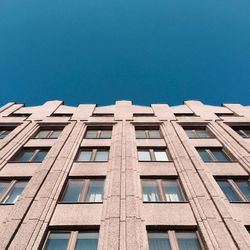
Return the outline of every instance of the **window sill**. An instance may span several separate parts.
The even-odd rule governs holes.
[[[204,161],[204,163],[236,163],[239,161]]]
[[[76,163],[103,163],[108,162],[110,161],[73,161]]]
[[[17,161],[9,161],[6,163],[26,163],[24,164],[31,163],[42,163],[42,161],[40,162],[31,162]]]
[[[190,202],[187,201],[143,201],[144,204],[153,204],[151,203],[155,204],[153,203],[162,204],[174,204],[172,203],[177,204],[185,204]]]
[[[6,206],[11,206],[16,204],[14,203],[0,203],[0,207],[1,205]]]
[[[166,161],[148,161],[138,160],[138,162],[148,162],[152,163],[153,162],[160,163],[173,162],[172,160]]]
[[[65,202],[61,201],[56,204],[88,204],[86,205],[93,204],[103,204],[103,200],[102,202]]]
[[[250,201],[229,201],[229,203],[234,204],[250,204]]]

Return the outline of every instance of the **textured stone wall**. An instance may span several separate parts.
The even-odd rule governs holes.
[[[221,106],[211,106],[192,100],[178,106],[171,107],[166,104],[153,104],[149,107],[134,105],[129,101],[118,101],[113,105],[101,107],[89,104],[82,104],[77,107],[66,106],[60,101],[49,101],[40,106],[26,107],[22,104],[8,103],[0,108],[0,125],[16,125],[15,129],[6,137],[0,141],[0,178],[30,178],[28,185],[15,205],[0,205],[0,249],[40,249],[50,228],[72,228],[76,226],[86,228],[99,228],[98,250],[148,250],[146,227],[190,228],[199,230],[205,249],[250,249],[250,236],[246,229],[250,224],[250,203],[229,203],[213,177],[238,176],[249,177],[250,167],[250,139],[244,139],[228,126],[234,124],[250,124],[250,107],[237,104],[225,104]],[[68,177],[73,176],[100,176],[105,177],[104,199],[102,204],[58,204],[59,196]],[[143,203],[140,176],[178,176],[187,197],[187,202],[179,203]],[[12,163],[8,160],[23,146],[35,147],[42,146],[52,147],[43,163]],[[235,157],[235,162],[221,163],[204,163],[194,148],[200,146],[222,146]],[[110,146],[109,162],[101,163],[94,162],[88,163],[73,162],[80,146],[93,147]],[[136,148],[140,146],[148,147],[163,146],[168,148],[172,158],[171,162],[138,162]],[[188,124],[206,125],[216,138],[189,140],[181,126]],[[112,139],[84,139],[84,134],[88,125],[113,125]],[[134,125],[159,125],[163,135],[163,139],[135,139]],[[58,139],[32,139],[32,135],[43,125],[55,124],[66,126]],[[234,116],[219,117],[218,114],[234,114]],[[178,114],[192,114],[196,116],[178,116]],[[27,113],[28,117],[14,116]],[[61,114],[70,114],[71,116],[57,116]],[[114,114],[114,116],[105,116],[105,114]]]

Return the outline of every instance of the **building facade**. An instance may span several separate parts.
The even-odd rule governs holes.
[[[87,250],[148,250],[245,249],[250,250],[250,185],[249,181],[250,165],[250,107],[237,104],[224,104],[220,106],[205,105],[199,101],[190,100],[181,105],[171,107],[166,104],[153,104],[149,106],[134,105],[129,101],[117,101],[114,105],[98,107],[92,104],[82,104],[76,107],[64,105],[62,101],[49,101],[40,106],[26,107],[22,104],[8,103],[0,108],[0,249],[31,249],[62,250],[66,249]]]

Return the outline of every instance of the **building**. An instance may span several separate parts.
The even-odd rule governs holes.
[[[0,107],[0,249],[31,249],[62,250],[66,249],[89,250],[149,250],[243,249],[250,250],[250,186],[249,182],[250,164],[250,106],[243,106],[239,104],[225,104],[221,106],[206,105],[198,101],[190,100],[181,105],[171,107],[166,104],[153,104],[149,106],[134,105],[129,101],[117,101],[114,105],[98,107],[92,104],[82,104],[77,107],[65,106],[62,101],[49,101],[40,106],[26,107],[22,104],[9,103]]]

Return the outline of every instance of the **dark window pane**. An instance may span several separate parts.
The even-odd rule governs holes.
[[[42,162],[46,156],[48,152],[48,150],[46,149],[40,149],[38,153],[37,152],[35,156],[32,160],[32,162]]]
[[[136,135],[136,138],[139,139],[143,139],[147,138],[146,134],[144,130],[137,130],[135,131]]]
[[[229,159],[224,152],[220,149],[211,149],[211,151],[215,157],[217,161],[229,161]]]
[[[49,130],[42,130],[41,131],[40,130],[36,136],[34,137],[38,139],[43,139],[48,137],[48,136],[51,131]]]
[[[102,150],[98,149],[95,157],[95,161],[108,161],[108,159],[109,151],[107,150]]]
[[[8,181],[1,181],[0,184],[0,199],[2,195],[7,188],[10,184],[10,182]]]
[[[33,149],[23,149],[14,157],[13,161],[20,162],[26,162],[30,161],[31,158],[35,150]]]
[[[112,134],[112,131],[110,130],[102,130],[100,134],[100,138],[105,139],[110,139]]]
[[[161,136],[160,131],[156,130],[150,130],[148,131],[149,135],[149,138],[153,139],[157,139],[161,138]]]
[[[199,242],[197,238],[196,233],[186,232],[179,232],[181,233],[176,233],[176,235],[179,247],[180,250],[200,250],[201,248]]]
[[[163,184],[166,200],[169,201],[174,202],[183,201],[183,197],[182,197],[178,184],[179,183],[175,180],[165,180],[164,182],[163,180]]]
[[[3,202],[5,204],[14,204],[18,199],[21,194],[27,183],[26,181],[19,181],[15,183],[14,187],[13,187],[5,198]]]
[[[78,202],[80,200],[80,196],[83,189],[83,185],[84,181],[82,180],[69,180],[68,183],[66,190],[63,197],[62,201],[69,202]]]
[[[151,159],[150,155],[149,150],[140,150],[142,149],[138,150],[138,155],[139,161],[151,161]]]
[[[166,231],[166,233],[148,233],[149,250],[171,250],[171,249],[168,236]]]
[[[86,133],[85,138],[92,139],[93,139],[97,138],[98,132],[97,130],[88,130]]]
[[[155,202],[160,201],[160,197],[159,195],[157,186],[156,181],[152,180],[142,180],[143,197],[143,201],[148,201]]]
[[[248,181],[235,181],[237,185],[248,201],[250,201],[250,185]]]
[[[78,159],[76,160],[81,161],[89,161],[91,160],[92,150],[82,150],[79,152]]]
[[[53,139],[57,139],[60,135],[62,131],[60,130],[57,130],[53,131],[49,138]]]
[[[154,150],[154,154],[156,159],[156,161],[169,161],[167,154],[165,150]]]
[[[102,200],[103,191],[103,187],[104,183],[103,180],[91,180],[90,183],[87,194],[86,198],[86,202],[101,202]]]
[[[68,243],[70,235],[70,233],[50,233],[49,237],[46,244],[45,250],[66,250],[67,248]]]
[[[199,138],[209,138],[210,137],[206,130],[205,129],[203,130],[196,130],[196,133]]]
[[[77,241],[76,243],[75,250],[95,250],[97,249],[98,239],[98,233],[78,233]]]
[[[3,130],[1,131],[0,132],[0,139],[2,139],[6,137],[11,131],[9,130]]]
[[[203,161],[206,162],[213,161],[213,160],[210,156],[205,149],[197,149],[198,152]]]
[[[217,181],[220,187],[230,202],[231,201],[241,201],[241,200],[237,194],[235,192],[231,186],[227,181]]]
[[[190,129],[185,129],[185,131],[188,137],[191,138],[197,138],[198,137],[196,133],[192,130],[191,129],[189,130]]]

